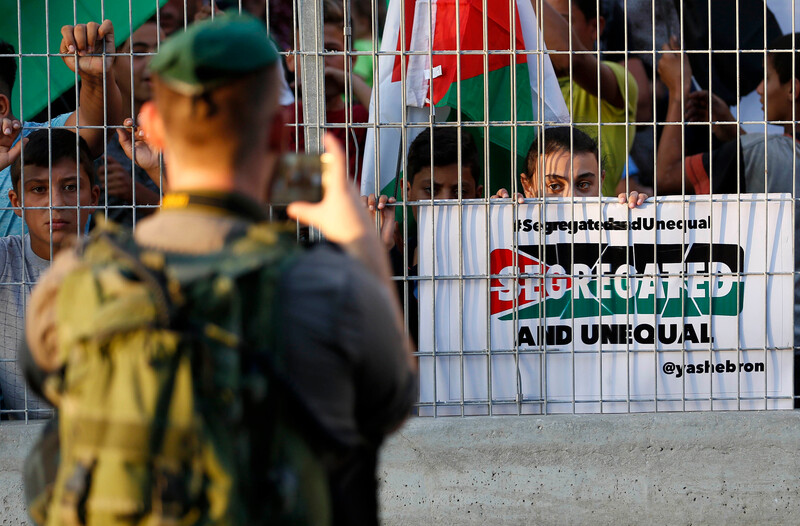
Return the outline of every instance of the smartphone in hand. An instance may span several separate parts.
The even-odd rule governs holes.
[[[278,163],[275,177],[272,187],[270,202],[272,206],[282,207],[296,201],[319,202],[322,198],[323,191],[322,182],[322,177],[325,166],[326,155],[300,154],[290,153],[282,156]]]

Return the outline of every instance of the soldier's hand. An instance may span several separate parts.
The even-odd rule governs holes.
[[[104,67],[107,73],[113,65],[113,56],[107,54],[115,52],[113,26],[111,20],[104,20],[101,25],[94,22],[72,26],[67,24],[61,28],[62,40],[60,46],[60,52],[66,65],[73,71],[77,69],[77,73],[83,77],[102,78]]]
[[[377,238],[366,211],[352,183],[347,181],[345,155],[337,139],[330,134],[326,134],[324,140],[326,152],[331,155],[332,159],[324,173],[322,182],[324,191],[323,199],[319,203],[299,202],[290,203],[286,213],[292,218],[305,224],[314,225],[330,242],[348,244],[371,236]]]

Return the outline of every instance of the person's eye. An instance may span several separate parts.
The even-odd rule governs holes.
[[[30,188],[30,192],[36,194],[42,194],[47,193],[47,189],[48,190],[46,186],[38,185],[40,186],[35,186]]]
[[[591,186],[591,184],[587,181],[581,181],[583,182],[579,182],[577,186],[579,190],[585,191],[589,190]]]
[[[67,191],[72,192],[77,191],[78,188],[76,184],[67,184],[63,187],[65,191]]]
[[[562,189],[562,185],[559,183],[551,183],[547,185],[548,190],[552,193],[560,193]]]

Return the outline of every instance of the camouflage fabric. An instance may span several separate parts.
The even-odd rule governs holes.
[[[32,457],[28,470],[39,477],[38,490],[29,491],[29,508],[36,523],[49,525],[186,524],[329,524],[330,502],[324,466],[307,438],[310,434],[297,414],[303,413],[283,374],[276,281],[298,250],[293,237],[268,224],[254,224],[246,235],[227,244],[223,251],[200,257],[141,249],[127,233],[112,226],[102,227],[82,249],[80,266],[66,277],[57,297],[59,351],[63,374],[50,376],[44,383],[44,392],[59,407],[58,447],[48,446],[45,450],[61,452],[55,481],[48,489],[41,455]]]

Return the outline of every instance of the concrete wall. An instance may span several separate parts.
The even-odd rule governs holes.
[[[24,504],[22,480],[22,465],[26,454],[41,432],[44,424],[33,424],[27,425],[15,422],[2,422],[0,426],[0,525],[4,526],[11,525],[26,524],[27,516]]]
[[[761,523],[794,524],[800,520],[800,412],[772,412],[618,415],[579,415],[536,417],[479,417],[412,420],[386,444],[380,469],[382,513],[385,524],[579,524],[640,523],[663,524],[718,523],[729,525]],[[25,520],[19,467],[28,448],[40,431],[42,426],[5,423],[0,424],[0,526],[20,524]]]
[[[800,524],[800,412],[770,412],[621,415],[579,415],[536,417],[450,418],[413,420],[390,441],[384,453],[380,473],[384,483],[381,500],[386,524],[610,524],[755,524]]]

